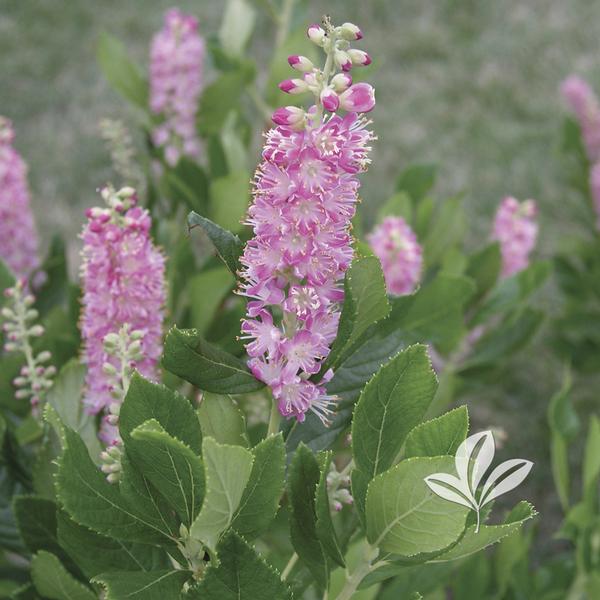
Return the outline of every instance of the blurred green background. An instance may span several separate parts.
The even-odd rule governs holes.
[[[333,0],[326,2],[310,0],[299,11],[315,22],[327,11],[336,23],[351,19],[364,30],[364,47],[375,61],[367,77],[377,88],[378,105],[372,115],[377,141],[371,171],[363,177],[363,209],[369,225],[377,207],[391,195],[398,172],[413,162],[434,162],[440,167],[436,192],[440,197],[464,191],[471,218],[470,240],[482,242],[489,234],[491,216],[503,195],[538,199],[541,224],[540,254],[549,255],[573,229],[568,219],[570,198],[561,182],[558,149],[563,109],[557,88],[561,80],[572,71],[600,82],[597,56],[600,33],[600,2],[589,0],[432,0]],[[68,237],[75,258],[84,209],[98,202],[95,190],[111,177],[110,159],[99,138],[97,124],[102,117],[121,117],[136,131],[131,110],[107,85],[94,58],[99,32],[108,31],[124,42],[135,61],[147,68],[150,37],[161,25],[163,11],[174,3],[168,0],[120,1],[0,0],[0,112],[13,120],[17,131],[16,145],[30,165],[30,181],[38,224],[46,242],[56,230]],[[542,341],[520,358],[512,378],[502,386],[487,388],[472,403],[476,427],[503,426],[509,433],[510,455],[528,457],[541,465],[531,477],[530,490],[541,511],[556,511],[547,455],[546,403],[559,384],[561,367]],[[208,36],[218,31],[224,3],[216,0],[179,1],[178,6],[199,16],[201,31]],[[265,13],[259,11],[258,26],[249,52],[267,69],[274,30]],[[548,532],[553,529],[552,519],[540,522]],[[553,311],[553,295],[542,300]],[[295,25],[305,27],[307,22],[300,15]]]

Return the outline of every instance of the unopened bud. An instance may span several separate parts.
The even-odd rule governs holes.
[[[106,362],[102,365],[102,369],[105,375],[113,376],[117,374],[117,369],[110,363]]]
[[[331,81],[333,88],[337,93],[341,93],[348,89],[352,84],[352,76],[348,73],[339,73],[333,77]]]
[[[339,98],[335,91],[330,88],[326,88],[321,92],[320,99],[325,109],[330,112],[334,112],[338,109],[339,105]]]
[[[38,354],[37,359],[38,362],[43,363],[47,362],[51,357],[52,356],[50,351],[42,351],[42,352]]]
[[[303,79],[295,78],[293,79],[288,79],[281,82],[278,87],[282,91],[286,93],[293,94],[299,94],[308,91],[308,84]]]
[[[288,62],[291,67],[300,72],[307,73],[313,70],[314,68],[312,61],[306,57],[299,55],[292,55],[288,57]]]
[[[303,109],[293,106],[288,106],[286,107],[282,107],[275,110],[272,116],[273,122],[278,125],[283,126],[299,127],[304,122],[306,114]]]
[[[44,333],[44,328],[42,325],[36,324],[28,330],[28,332],[31,336],[35,337],[39,337],[43,335]]]
[[[366,66],[372,63],[370,56],[365,52],[361,50],[357,49],[351,49],[347,51],[347,53],[351,60],[353,65],[358,66]]]
[[[348,53],[342,50],[336,50],[334,54],[334,58],[336,65],[344,71],[349,71],[352,67],[352,61]]]
[[[362,39],[363,35],[361,31],[357,26],[352,23],[348,22],[339,27],[339,31],[342,38],[349,41],[358,40]]]
[[[325,41],[326,35],[324,30],[317,24],[312,24],[308,27],[307,34],[308,38],[314,43],[319,46],[323,46]]]

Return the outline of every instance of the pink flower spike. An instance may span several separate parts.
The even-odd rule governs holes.
[[[513,197],[506,197],[501,203],[497,211],[493,228],[492,239],[497,240],[500,244],[502,256],[502,276],[507,277],[517,273],[527,267],[529,263],[529,255],[535,246],[538,232],[538,226],[535,220],[537,209],[534,201],[530,200],[520,203]]]
[[[324,42],[326,35],[324,30],[317,24],[311,24],[307,30],[307,35],[310,40],[317,45],[322,46]]]
[[[286,93],[292,94],[299,94],[308,91],[308,86],[306,82],[302,79],[295,78],[282,81],[278,86],[280,90]]]
[[[284,126],[290,126],[294,127],[300,125],[305,119],[306,114],[304,110],[294,106],[288,106],[276,109],[273,114],[272,117],[273,122],[277,125]]]
[[[331,81],[332,88],[339,94],[347,90],[352,84],[352,76],[348,73],[339,73],[333,77]]]
[[[353,85],[347,90],[340,95],[339,99],[341,108],[349,112],[357,112],[362,113],[371,111],[375,105],[375,94],[374,89],[369,83],[359,83]]]
[[[351,60],[354,66],[368,66],[372,61],[369,55],[365,52],[361,50],[357,49],[348,49],[347,53]]]
[[[298,71],[305,73],[312,71],[314,68],[314,64],[307,57],[299,55],[292,55],[288,57],[288,62],[291,67]]]
[[[330,88],[325,88],[320,95],[320,99],[325,109],[330,112],[335,112],[338,108],[340,103],[339,98],[335,91]]]

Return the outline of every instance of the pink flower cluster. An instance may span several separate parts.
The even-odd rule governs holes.
[[[574,112],[580,124],[581,132],[587,155],[592,167],[590,171],[589,181],[591,194],[597,218],[597,227],[600,231],[600,102],[591,87],[580,77],[573,75],[565,80],[561,86],[562,95],[570,109]]]
[[[38,238],[30,205],[30,200],[27,182],[27,168],[21,157],[12,145],[14,138],[14,132],[10,120],[0,116],[0,257],[12,271],[17,278],[28,278],[39,265],[38,250]]]
[[[538,232],[538,226],[536,220],[537,208],[534,200],[527,200],[521,203],[513,197],[506,197],[501,203],[497,211],[494,222],[492,238],[500,243],[502,258],[502,276],[506,277],[514,274],[529,266],[529,255],[535,246]]]
[[[164,147],[165,159],[170,165],[175,166],[182,155],[198,159],[202,151],[196,132],[196,118],[197,108],[203,84],[203,65],[205,46],[203,38],[198,34],[198,20],[175,9],[171,9],[166,13],[164,27],[153,38],[151,49],[150,84],[151,97],[150,104],[151,110],[155,113],[163,115],[164,121],[156,127],[152,135],[154,144],[159,147]]]
[[[380,260],[382,267],[388,293],[394,295],[403,295],[412,293],[420,281],[423,261],[423,253],[415,234],[403,218],[390,216],[385,218],[379,226],[368,236],[368,240],[374,253]]]
[[[323,104],[321,90],[314,90],[316,105],[306,112],[299,108],[301,119],[292,121],[278,118],[284,110],[293,115],[296,107],[288,107],[275,112],[273,119],[277,126],[267,133],[262,162],[256,172],[253,202],[246,221],[253,229],[254,237],[247,243],[242,258],[240,293],[248,297],[247,317],[242,323],[242,334],[247,343],[250,369],[257,378],[269,385],[282,415],[302,421],[310,409],[327,425],[335,398],[327,394],[325,385],[334,374],[329,369],[320,380],[318,376],[336,336],[343,293],[342,280],[353,258],[350,224],[355,212],[359,183],[356,174],[367,169],[372,133],[366,129],[367,121],[355,113],[322,117]],[[334,54],[339,29],[329,28],[326,51],[330,57]],[[318,77],[323,89],[329,85],[328,77],[320,70]]]
[[[115,358],[107,353],[104,347],[104,339],[108,333],[117,333],[125,323],[133,330],[144,332],[141,342],[143,359],[134,366],[146,377],[157,378],[157,363],[162,351],[163,308],[165,301],[164,256],[154,245],[150,237],[151,220],[148,211],[136,205],[135,191],[131,188],[124,188],[118,192],[106,187],[101,193],[108,204],[108,208],[92,208],[87,211],[88,221],[81,236],[84,244],[82,253],[83,261],[81,269],[83,293],[83,308],[81,327],[84,344],[84,361],[88,369],[86,382],[87,388],[84,402],[90,412],[97,413],[112,403],[110,376],[105,371],[103,365],[108,362],[119,368]]]

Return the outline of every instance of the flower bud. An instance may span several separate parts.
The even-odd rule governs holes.
[[[42,352],[38,354],[37,359],[38,362],[43,363],[48,361],[52,357],[51,352],[47,351],[42,351]]]
[[[278,87],[282,91],[286,93],[293,94],[299,94],[308,91],[308,85],[303,79],[295,78],[293,79],[288,79],[281,82]]]
[[[105,362],[102,366],[102,370],[104,374],[111,376],[113,376],[117,374],[117,369],[111,363],[107,362]]]
[[[288,57],[288,62],[290,66],[296,70],[304,73],[312,71],[314,68],[312,61],[306,57],[299,55],[292,55]]]
[[[39,337],[44,334],[44,330],[43,326],[42,326],[38,324],[35,325],[29,329],[29,334],[34,337]]]
[[[308,27],[307,34],[308,38],[314,43],[320,46],[324,45],[326,35],[324,30],[317,24],[312,24]]]
[[[15,392],[15,398],[18,399],[24,399],[31,395],[31,391],[27,389],[20,389]]]
[[[320,99],[323,105],[324,109],[330,112],[334,112],[338,109],[339,105],[339,98],[335,91],[330,88],[326,88],[321,92]]]
[[[352,76],[348,73],[339,73],[333,77],[331,81],[333,88],[337,93],[341,93],[347,90],[352,84]]]
[[[15,314],[10,308],[6,307],[4,307],[1,313],[4,318],[9,319],[13,319],[15,318]]]
[[[371,111],[375,105],[375,94],[374,89],[369,83],[359,83],[352,86],[339,96],[340,106],[343,110],[350,112],[358,112],[362,113]]]
[[[27,384],[28,380],[24,377],[21,376],[14,378],[12,383],[17,387],[22,387]]]
[[[347,22],[339,27],[339,32],[342,38],[349,41],[358,40],[362,39],[363,35],[361,31],[357,26],[352,23]]]
[[[51,377],[55,375],[57,371],[55,366],[53,365],[51,365],[44,369],[44,376],[47,377]]]
[[[334,54],[334,58],[336,65],[344,71],[349,71],[352,66],[352,61],[348,53],[342,50],[336,50]]]
[[[290,126],[294,127],[302,124],[305,118],[306,114],[304,110],[294,106],[289,106],[276,109],[273,114],[272,119],[275,124],[282,126]]]
[[[357,49],[348,49],[347,53],[351,60],[353,65],[358,66],[368,66],[372,61],[369,55],[365,52],[361,50]]]

